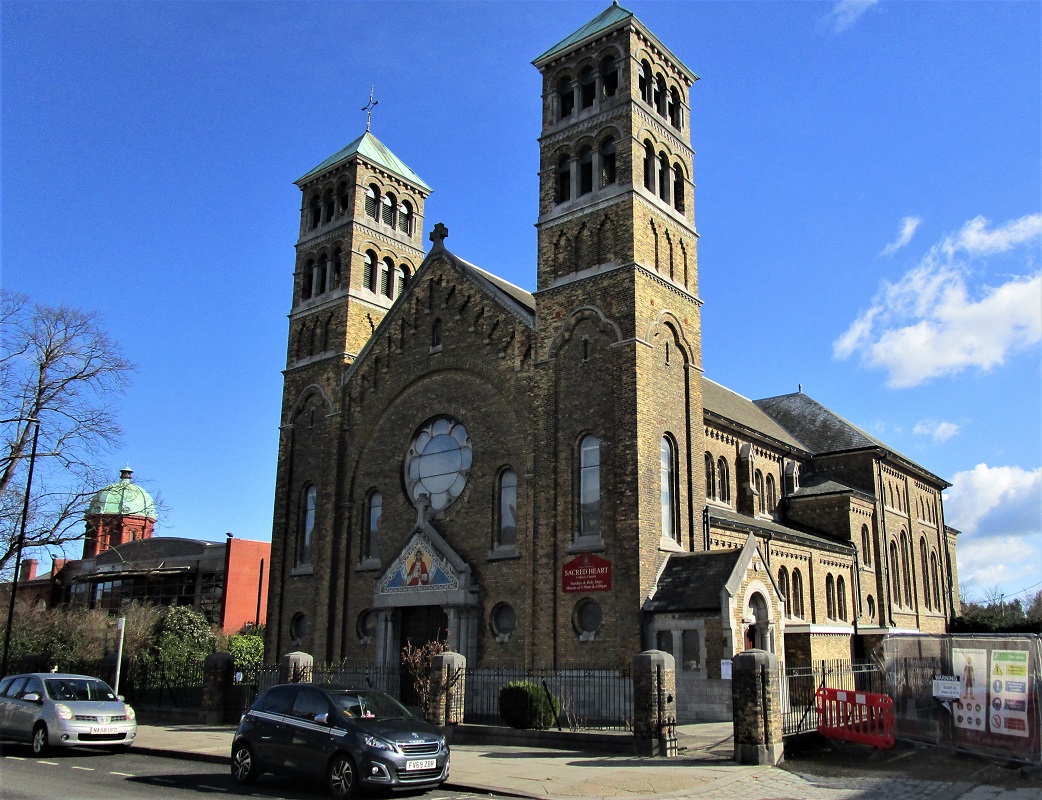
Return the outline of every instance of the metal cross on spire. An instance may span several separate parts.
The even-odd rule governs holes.
[[[371,86],[370,96],[368,104],[362,107],[362,110],[367,112],[367,122],[366,131],[369,132],[371,127],[372,111],[375,106],[379,104],[379,100],[374,100],[374,93],[375,87]]]

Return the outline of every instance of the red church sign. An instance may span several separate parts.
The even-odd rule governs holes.
[[[594,554],[583,554],[565,563],[562,569],[562,588],[564,592],[588,592],[611,591],[611,562]]]

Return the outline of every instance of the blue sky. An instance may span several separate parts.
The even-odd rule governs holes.
[[[123,445],[110,456],[113,480],[124,463],[168,506],[159,533],[207,539],[270,537],[281,387],[300,196],[292,182],[363,132],[370,85],[377,87],[372,132],[435,189],[425,208],[427,228],[444,221],[453,252],[528,289],[534,289],[541,79],[530,60],[604,10],[607,2],[6,2],[2,11],[2,285],[46,304],[68,303],[99,313],[139,369],[122,405]],[[970,597],[1042,586],[1042,285],[1040,281],[1040,4],[1031,2],[631,2],[623,2],[700,77],[691,95],[705,375],[752,399],[803,391],[955,485],[947,493],[948,522],[960,530],[959,576]]]

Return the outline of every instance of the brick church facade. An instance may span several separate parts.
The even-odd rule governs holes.
[[[368,132],[298,180],[303,198],[291,311],[276,490],[267,640],[269,660],[298,649],[330,662],[396,664],[403,643],[443,635],[475,665],[615,665],[652,646],[672,652],[689,688],[720,681],[729,658],[747,647],[762,647],[789,661],[862,655],[890,631],[943,631],[958,609],[954,530],[945,526],[941,494],[947,483],[801,393],[751,401],[703,376],[689,92],[697,79],[633,14],[615,4],[533,62],[543,77],[536,292],[531,294],[469,263],[449,250],[445,225],[435,225],[424,254],[424,204],[431,187]]]

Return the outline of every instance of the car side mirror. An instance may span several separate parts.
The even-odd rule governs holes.
[[[119,701],[121,702],[125,702],[125,698],[124,695],[120,695],[122,694],[116,696]]]
[[[329,713],[318,713],[314,718],[315,723],[324,725],[329,724]]]
[[[36,703],[42,703],[42,698],[40,694],[36,692],[31,692],[23,695],[22,700],[29,702]]]

